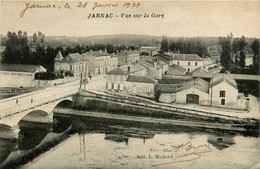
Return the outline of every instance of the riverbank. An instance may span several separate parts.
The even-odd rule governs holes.
[[[169,119],[180,120],[190,122],[202,122],[218,124],[234,124],[248,130],[257,130],[259,125],[259,121],[254,119],[242,118],[235,116],[223,114],[213,113],[206,111],[201,111],[179,107],[157,103],[151,101],[143,100],[139,99],[138,101],[130,97],[123,97],[104,94],[84,90],[80,90],[80,92],[75,98],[75,108],[77,109],[93,111],[105,112],[109,112],[114,114],[130,116],[138,116],[145,117]]]
[[[30,150],[25,151],[19,150],[13,151],[1,165],[0,163],[0,168],[3,169],[9,169],[18,168],[23,165],[31,161],[36,157],[45,152],[49,150],[68,138],[69,138],[69,134],[71,133],[72,129],[70,126],[67,130],[61,133],[51,133],[47,134],[45,138],[41,141],[41,143],[34,148]]]

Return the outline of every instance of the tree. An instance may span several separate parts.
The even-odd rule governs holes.
[[[28,41],[27,34],[26,32],[18,31],[18,35],[14,32],[8,32],[7,35],[6,48],[3,54],[3,62],[6,63],[26,64],[28,64],[30,61],[30,49],[28,45]]]
[[[222,65],[226,70],[230,70],[231,62],[232,64],[231,59],[231,44],[232,34],[225,37],[221,37],[219,38],[219,42],[218,42],[222,49],[220,60],[220,61]]]
[[[168,41],[166,36],[163,36],[161,44],[161,50],[160,48],[161,52],[165,53],[164,52],[168,51]]]
[[[246,40],[244,36],[240,37],[242,38],[238,38],[234,39],[233,43],[232,44],[232,51],[235,55],[235,65],[239,66],[242,69],[244,69],[245,65],[245,54],[244,49],[247,44]]]
[[[251,47],[252,50],[254,54],[253,57],[253,63],[252,67],[254,74],[259,74],[259,54],[260,56],[259,51],[259,41],[256,39],[255,39],[252,44]]]

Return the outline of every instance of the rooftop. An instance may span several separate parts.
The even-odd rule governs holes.
[[[136,65],[124,65],[122,66],[112,70],[106,73],[109,74],[124,75],[130,74],[136,72],[147,69],[143,66],[139,64],[134,64]],[[127,70],[130,68],[130,71]]]
[[[134,82],[149,83],[154,83],[157,81],[147,76],[137,76],[129,75],[126,81],[130,82]]]
[[[176,93],[178,90],[178,88],[180,84],[157,84],[158,91],[159,89],[161,93]]]
[[[209,82],[206,81],[200,78],[196,78],[198,79],[195,79],[188,81],[184,83],[183,84],[180,89],[179,91],[187,90],[188,89],[192,87],[194,87],[206,93],[209,93]]]
[[[158,79],[158,84],[178,84],[183,83],[187,80],[183,79]]]
[[[202,61],[202,58],[200,57],[196,54],[173,54],[173,56],[174,60],[187,61]]]
[[[146,66],[155,68],[154,66],[154,62],[155,62],[157,61],[147,58],[146,59],[140,60],[139,63],[144,66],[146,67]],[[163,67],[163,65],[157,62],[156,64],[156,68],[159,68],[158,69]]]
[[[226,82],[227,83],[236,89],[238,89],[236,81],[232,78],[228,76],[225,76],[225,74],[218,74],[216,75],[212,78],[213,82],[210,86],[210,87],[215,86],[223,82]]]
[[[199,68],[194,69],[192,73],[192,75],[202,76],[205,75],[209,74],[204,68],[200,67],[197,67]]]
[[[39,65],[34,65],[18,64],[7,64],[1,63],[0,66],[0,70],[3,71],[8,71],[23,72],[29,72],[33,73],[38,69],[41,67],[42,68],[44,69],[42,70],[46,70],[45,68]]]
[[[167,75],[168,74],[181,75],[185,73],[186,71],[186,69],[182,67],[175,64],[174,64],[168,67]]]

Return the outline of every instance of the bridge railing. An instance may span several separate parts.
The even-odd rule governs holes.
[[[41,105],[46,104],[51,102],[56,101],[61,99],[75,94],[78,93],[78,85],[73,85],[75,86],[69,86],[61,87],[57,88],[57,87],[52,90],[46,91],[41,92],[34,95],[26,95],[23,97],[19,97],[20,101],[21,99],[22,101],[20,104],[18,100],[14,99],[13,102],[17,101],[17,104],[8,105],[8,101],[7,103],[0,103],[0,119],[1,119],[7,116],[11,116],[16,113],[22,112],[22,111],[31,109]]]

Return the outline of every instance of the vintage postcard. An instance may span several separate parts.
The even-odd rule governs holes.
[[[0,168],[12,169],[17,168],[35,169],[62,168],[149,169],[153,168],[208,169],[259,169],[260,144],[259,133],[260,114],[259,83],[260,1],[169,1],[159,0],[155,1],[93,0],[72,1],[50,0],[1,0],[0,83]]]

